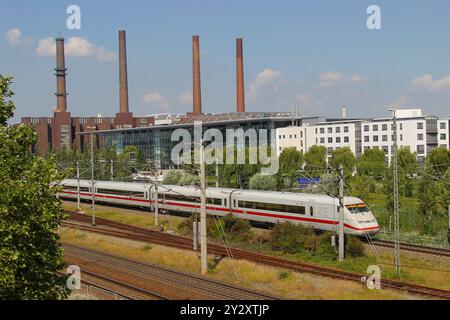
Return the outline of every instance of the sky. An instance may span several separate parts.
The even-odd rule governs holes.
[[[13,75],[16,111],[12,122],[19,122],[21,116],[50,116],[56,104],[54,71],[55,63],[53,38],[60,33],[66,40],[68,107],[73,116],[111,116],[118,112],[118,30],[126,29],[130,109],[136,115],[163,113],[184,113],[192,110],[192,34],[200,35],[203,112],[235,111],[235,37],[242,37],[244,42],[245,86],[247,111],[291,111],[293,105],[301,109],[304,116],[338,117],[342,106],[347,106],[349,117],[380,117],[388,115],[388,109],[393,105],[402,108],[423,108],[425,114],[450,117],[450,2],[445,0],[416,1],[336,0],[296,1],[234,0],[205,1],[193,0],[137,1],[75,0],[1,1],[0,22],[0,74]],[[68,30],[66,22],[70,15],[66,11],[70,5],[77,5],[81,11],[81,29]],[[372,14],[366,11],[371,4],[380,7],[380,29],[369,30],[367,23]]]

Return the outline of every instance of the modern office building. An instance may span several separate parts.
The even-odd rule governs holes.
[[[305,153],[312,145],[320,145],[326,147],[328,156],[331,157],[333,150],[348,146],[359,159],[365,150],[376,148],[383,150],[386,155],[386,161],[389,165],[393,154],[393,117],[386,118],[364,119],[348,119],[344,118],[338,119],[329,119],[313,125],[307,124],[303,126],[291,126],[277,129],[277,151],[279,155],[285,148],[294,147]],[[399,148],[408,147],[411,151],[416,153],[419,162],[423,162],[427,154],[437,147],[449,148],[449,119],[441,119],[431,116],[424,116],[421,109],[400,109],[396,111],[397,123],[397,138]]]

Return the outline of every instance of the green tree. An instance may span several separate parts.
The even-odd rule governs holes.
[[[374,149],[368,149],[364,152],[359,161],[358,166],[358,173],[361,175],[372,176],[376,179],[381,179],[384,175],[386,167],[385,158],[386,160],[385,154],[382,150],[373,148]]]
[[[409,147],[403,147],[398,150],[398,156],[399,178],[399,194],[406,197],[411,197],[414,192],[415,182],[414,175],[417,171],[418,167],[418,163],[416,158],[416,154],[410,151]]]
[[[445,148],[441,147],[433,149],[427,157],[426,162],[426,167],[430,169],[431,172],[436,173],[439,177],[443,177],[448,168],[450,168],[450,151]]]
[[[353,153],[349,147],[343,147],[345,148],[336,149],[333,151],[332,156],[330,163],[330,164],[333,168],[338,169],[342,166],[343,166],[345,176],[350,177],[353,173],[355,167],[356,161],[356,159]]]
[[[258,173],[251,178],[250,177],[249,185],[250,189],[255,190],[260,190],[273,191],[277,190],[277,181],[275,177],[274,176],[264,175]]]
[[[279,173],[283,181],[288,181],[288,187],[291,189],[296,182],[296,180],[299,176],[298,171],[302,169],[303,161],[303,153],[295,148],[293,147],[289,148],[283,150],[279,158]]]
[[[63,261],[63,250],[58,243],[59,237],[56,231],[61,222],[65,217],[61,209],[61,204],[56,195],[58,187],[52,183],[60,179],[54,158],[47,159],[32,155],[30,151],[32,146],[37,142],[37,134],[29,127],[23,125],[17,126],[8,126],[7,121],[13,115],[14,105],[11,99],[13,93],[9,88],[12,78],[0,76],[0,271],[0,299],[58,299],[66,297],[69,292],[65,285],[65,276],[60,275],[56,272],[66,267]]]
[[[327,158],[327,149],[323,146],[313,145],[305,154],[305,164],[306,162],[305,170],[309,171],[312,176],[318,177],[322,174],[321,169],[325,170],[327,167],[326,156]]]

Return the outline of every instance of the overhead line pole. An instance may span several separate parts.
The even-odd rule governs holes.
[[[343,261],[345,256],[344,233],[344,211],[345,207],[344,202],[344,171],[342,166],[341,164],[339,171],[339,261]]]
[[[80,174],[79,161],[76,162],[77,181],[77,212],[79,212],[81,211],[80,202]]]
[[[398,149],[397,126],[396,109],[394,108],[392,109],[393,115],[393,148],[394,146],[393,154],[394,170],[393,174],[394,194],[394,206],[393,210],[394,216],[395,246],[394,258],[394,262],[397,275],[400,276],[401,271],[400,252],[400,245],[399,208],[398,171]]]
[[[206,225],[207,227],[206,220],[206,182],[205,167],[204,150],[203,139],[200,142],[200,198],[201,202],[200,207],[200,236],[201,258],[201,272],[203,275],[207,274],[207,230]]]
[[[94,177],[94,148],[93,141],[94,137],[93,132],[96,128],[97,127],[89,127],[87,128],[91,130],[90,135],[90,151],[91,155],[90,159],[91,165],[91,183],[92,203],[92,207],[91,205],[92,213],[92,225],[94,226],[96,225],[95,216],[95,198]]]

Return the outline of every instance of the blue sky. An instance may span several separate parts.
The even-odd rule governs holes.
[[[385,116],[390,105],[395,104],[401,107],[423,107],[425,113],[449,117],[450,79],[450,1],[367,1],[363,0],[273,1],[194,1],[107,1],[103,0],[31,1],[14,0],[2,5],[0,13],[0,74],[13,74],[17,122],[23,116],[49,116],[56,103],[55,95],[54,60],[47,38],[56,36],[60,32],[66,39],[66,45],[72,39],[70,52],[65,59],[68,70],[68,108],[75,116],[114,115],[118,109],[117,30],[127,30],[130,107],[134,114],[144,115],[160,112],[185,112],[191,110],[191,38],[193,34],[200,34],[203,106],[205,112],[235,111],[235,37],[244,37],[245,80],[248,111],[289,111],[293,105],[301,107],[305,115],[338,116],[342,105],[347,105],[349,116]],[[76,3],[81,9],[81,30],[67,30],[66,25],[66,7]],[[371,3],[381,7],[381,30],[367,30],[366,21],[369,16],[365,11]]]

